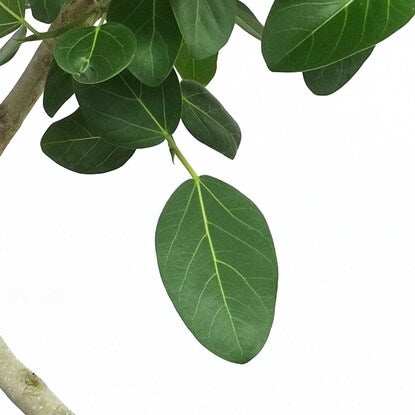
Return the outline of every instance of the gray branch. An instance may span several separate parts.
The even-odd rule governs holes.
[[[43,92],[49,68],[53,58],[53,48],[56,42],[56,38],[43,41],[35,53],[32,59],[20,78],[9,94],[0,105],[0,155],[2,154]],[[69,0],[62,10],[55,22],[51,26],[51,30],[57,30],[92,11],[94,8],[98,8],[102,1],[92,0]],[[90,24],[93,22],[85,22]]]
[[[28,369],[14,356],[0,336],[0,388],[21,411],[27,415],[74,415],[50,390],[42,380],[34,373]]]

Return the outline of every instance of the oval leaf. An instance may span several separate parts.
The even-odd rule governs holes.
[[[230,158],[233,159],[235,156],[241,141],[241,132],[237,123],[214,96],[201,85],[193,81],[182,81],[183,108],[182,113],[182,120],[189,132],[199,141]]]
[[[5,44],[4,44],[0,50],[0,66],[5,64],[11,60],[16,54],[22,44],[22,39],[26,36],[27,30],[25,27],[21,26]]]
[[[136,48],[136,40],[134,34],[125,26],[115,23],[110,23],[101,26],[84,28],[73,30],[67,33],[60,38],[54,49],[54,54],[56,61],[61,68],[74,76],[77,81],[82,83],[91,84],[102,82],[111,78],[119,73],[127,67],[133,58]]]
[[[143,84],[127,70],[114,78],[103,83],[92,85],[86,85],[75,83],[75,92],[82,111],[89,124],[99,132],[103,138],[112,144],[128,148],[141,148],[153,146],[161,143],[167,135],[171,135],[175,131],[180,120],[182,103],[181,98],[180,85],[174,72],[158,87],[149,87]]]
[[[359,53],[329,66],[313,71],[305,72],[303,75],[307,86],[314,94],[324,96],[332,94],[340,89],[352,79],[352,78],[358,71],[373,52],[374,48],[369,49]]]
[[[205,86],[211,81],[216,73],[218,54],[209,57],[204,59],[198,60],[192,57],[186,44],[183,42],[180,49],[179,54],[174,65],[183,79],[192,80],[197,82]]]
[[[0,38],[12,32],[20,27],[21,25],[18,18],[24,17],[25,13],[25,0],[2,0],[0,3]]]
[[[191,180],[179,187],[167,203],[161,215],[156,232],[156,248],[159,267],[165,287],[175,307],[188,328],[203,345],[218,356],[235,363],[245,363],[257,355],[267,340],[273,321],[278,280],[277,263],[271,234],[264,218],[254,203],[232,187],[212,177],[202,176],[198,182]]]
[[[53,61],[49,70],[45,86],[43,100],[43,105],[46,112],[52,118],[57,112],[71,97],[74,93],[73,83],[73,79],[71,75],[64,71],[57,65],[56,61]]]
[[[51,125],[44,135],[41,142],[41,146],[44,153],[58,164],[70,170],[84,174],[95,174],[108,172],[117,169],[126,163],[134,153],[134,151],[117,147],[104,141],[87,123],[79,110],[68,117]]]
[[[34,18],[45,23],[50,23],[55,20],[66,1],[67,0],[30,0],[30,5],[32,12]]]
[[[273,71],[291,72],[312,70],[327,66],[374,46],[392,34],[406,24],[415,15],[415,0],[324,0],[317,2],[313,0],[277,0],[274,4],[266,23],[263,38],[263,54],[269,68]]]
[[[137,0],[126,0],[122,1],[112,2],[108,12],[108,20],[121,23],[128,27],[135,35],[137,39],[137,50],[133,59],[129,67],[130,71],[141,81],[146,84],[152,86],[157,86],[163,82],[172,70],[177,55],[179,50],[182,38],[169,2],[169,0],[154,0],[137,2]]]
[[[170,0],[183,37],[187,44],[192,55],[199,60],[216,54],[227,42],[230,36],[235,23],[237,10],[236,0]]]

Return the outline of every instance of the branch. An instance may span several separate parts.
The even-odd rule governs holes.
[[[35,374],[29,370],[14,356],[0,336],[0,388],[21,411],[27,415],[74,415],[48,388],[42,380]]]
[[[50,65],[53,59],[53,48],[57,40],[56,38],[43,40],[21,77],[0,106],[0,156],[21,126],[23,122],[41,95],[43,91]],[[57,30],[90,12],[101,5],[95,0],[69,0],[62,10],[59,16],[51,26],[51,30]],[[85,21],[84,25],[91,24],[91,21]]]

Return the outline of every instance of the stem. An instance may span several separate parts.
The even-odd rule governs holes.
[[[50,65],[53,58],[53,48],[56,42],[55,38],[43,41],[36,52],[31,61],[14,87],[6,98],[0,105],[0,155],[1,155],[22,124],[43,91]],[[97,3],[93,0],[68,0],[57,19],[51,26],[51,31],[58,30],[68,24],[90,12],[97,9]],[[91,18],[84,21],[80,26],[86,25],[95,23],[89,20],[95,18],[93,15]]]
[[[1,1],[0,2],[0,6],[8,13],[13,17],[22,25],[24,26],[29,30],[36,35],[39,35],[39,32],[34,28],[22,17],[17,14],[7,6]]]
[[[173,154],[175,154],[180,161],[186,169],[188,171],[195,182],[198,183],[200,182],[200,178],[183,154],[177,146],[176,142],[175,141],[171,135],[167,135],[166,139]]]
[[[34,373],[28,369],[14,356],[0,336],[0,388],[19,409],[26,415],[74,415],[49,389],[41,379]]]

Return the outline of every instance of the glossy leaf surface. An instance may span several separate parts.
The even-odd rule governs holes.
[[[38,20],[46,23],[50,23],[55,20],[66,1],[67,0],[30,0],[30,4],[33,16]]]
[[[56,61],[61,68],[67,72],[73,75],[78,82],[90,84],[102,82],[111,78],[119,73],[127,67],[133,58],[136,48],[136,39],[133,33],[126,27],[120,24],[114,23],[110,23],[101,26],[84,28],[73,30],[63,35],[59,40],[54,49],[54,54]]]
[[[1,47],[0,52],[0,66],[5,64],[11,60],[16,54],[22,44],[22,40],[25,36],[27,32],[26,28],[22,26],[18,29],[8,41]]]
[[[314,70],[337,62],[359,52],[374,46],[392,34],[406,24],[413,16],[415,12],[415,0],[322,0],[317,2],[313,0],[277,0],[274,4],[266,23],[263,38],[263,54],[269,68],[273,71],[293,72]]]
[[[89,126],[79,110],[68,117],[51,125],[43,137],[41,143],[42,149],[44,153],[58,164],[70,170],[84,174],[95,174],[108,172],[117,169],[126,163],[133,154],[134,151],[114,146],[105,141]]]
[[[56,61],[53,61],[50,67],[44,90],[43,101],[43,105],[46,112],[52,118],[57,112],[71,97],[74,93],[73,83],[73,79],[71,75],[64,71],[57,65]]]
[[[173,303],[186,325],[200,342],[211,351],[224,359],[238,363],[245,363],[257,355],[266,341],[273,322],[277,288],[277,263],[272,238],[266,222],[258,208],[247,198],[233,187],[212,177],[202,176],[199,182],[189,180],[179,187],[167,203],[161,215],[156,231],[156,246],[159,267],[164,284]]]
[[[230,36],[235,23],[237,9],[236,0],[170,0],[183,37],[192,55],[197,59],[202,59],[216,54],[227,42]]]
[[[371,48],[329,66],[312,71],[306,72],[303,75],[307,86],[314,94],[323,96],[332,94],[340,89],[351,80],[354,75],[355,75],[372,53],[374,48]]]
[[[251,10],[243,3],[243,2],[239,1],[237,2],[238,8],[236,22],[238,25],[248,33],[259,40],[262,40],[262,38],[264,27]]]
[[[129,67],[130,71],[140,80],[144,83],[151,86],[156,86],[162,83],[169,74],[172,69],[179,50],[182,38],[173,13],[169,0],[147,0],[143,1],[131,0],[112,1],[108,14],[108,20],[121,23],[130,28],[137,38],[137,50],[133,59]]]
[[[153,146],[161,143],[167,135],[171,135],[175,131],[180,120],[182,103],[180,85],[174,72],[158,87],[150,87],[143,84],[127,70],[108,81],[99,84],[89,85],[75,83],[75,92],[82,111],[89,124],[101,134],[104,139],[115,145],[130,148],[141,148]]]
[[[216,73],[218,54],[209,57],[204,59],[198,60],[192,57],[188,49],[187,45],[183,42],[178,56],[175,63],[176,68],[183,79],[195,81],[205,86],[211,81]]]
[[[241,139],[241,132],[239,126],[217,99],[207,90],[199,84],[193,81],[182,81],[183,106],[182,115],[182,119],[186,127],[195,138],[206,145],[232,159],[234,158],[238,149]]]
[[[20,27],[20,23],[16,17],[24,17],[25,13],[25,0],[0,0],[0,38],[12,32]]]

